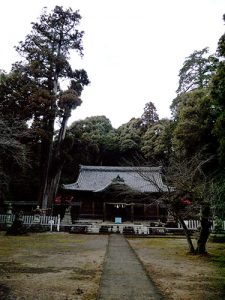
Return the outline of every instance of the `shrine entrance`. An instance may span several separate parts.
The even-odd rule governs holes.
[[[122,223],[123,222],[130,221],[132,222],[133,221],[132,212],[132,207],[130,204],[122,203],[109,203],[105,202],[103,205],[103,209],[104,221],[107,220],[113,222],[114,222],[116,218],[121,218]]]

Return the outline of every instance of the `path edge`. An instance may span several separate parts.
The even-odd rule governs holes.
[[[131,245],[128,240],[128,238],[124,236],[125,240],[132,251],[137,259],[140,263],[146,275],[151,283],[155,293],[157,295],[157,299],[155,300],[166,300],[166,298],[165,296],[154,281],[153,280],[148,272],[148,271],[142,260],[140,258],[135,250]]]
[[[108,240],[107,242],[105,254],[102,266],[102,268],[100,276],[98,291],[96,296],[96,300],[99,300],[100,298],[100,292],[102,284],[102,277],[104,270],[105,266],[109,251],[110,235],[111,235],[110,233],[106,235],[108,235]]]

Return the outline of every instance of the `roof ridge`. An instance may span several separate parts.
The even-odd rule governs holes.
[[[160,166],[155,167],[145,166],[98,166],[84,165],[80,165],[80,170],[93,170],[110,171],[137,171],[135,172],[142,171],[160,171],[162,167]]]

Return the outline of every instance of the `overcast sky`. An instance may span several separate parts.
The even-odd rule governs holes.
[[[104,115],[110,119],[113,126],[117,127],[127,122],[133,117],[140,117],[147,102],[152,101],[155,105],[160,117],[170,117],[169,107],[176,94],[175,92],[178,86],[178,73],[186,57],[196,50],[200,50],[205,47],[209,47],[211,53],[215,52],[218,40],[225,30],[222,17],[225,12],[225,0],[56,0],[9,0],[0,2],[0,12],[1,43],[0,52],[0,68],[9,71],[12,63],[19,59],[14,48],[30,31],[31,27],[30,23],[37,20],[43,7],[47,6],[50,10],[56,5],[61,5],[66,8],[70,7],[74,10],[79,10],[82,17],[80,28],[86,32],[83,40],[84,48],[84,56],[82,60],[75,53],[70,57],[73,68],[83,68],[87,71],[91,84],[84,91],[82,95],[83,104],[74,111],[70,122],[90,116]]]

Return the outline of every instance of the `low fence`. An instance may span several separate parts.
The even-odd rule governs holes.
[[[199,229],[201,225],[201,222],[198,220],[186,220],[184,221],[188,229],[195,230]],[[225,230],[225,221],[222,221],[222,229]],[[211,229],[214,229],[216,224],[216,222],[213,222],[213,226],[212,224]],[[178,224],[178,228],[182,228],[182,226],[179,222]]]
[[[51,231],[54,225],[55,226],[56,226],[58,232],[60,228],[60,216],[56,216],[34,215],[24,215],[21,217],[23,221],[23,224],[27,225],[38,224],[45,226],[47,226],[47,224],[50,228]],[[13,214],[0,214],[0,224],[8,224],[13,223],[13,222],[15,219],[15,215]]]
[[[200,226],[201,225],[199,220],[184,220],[185,223],[188,229],[195,230],[197,230]],[[182,228],[182,226],[179,222],[178,224],[178,228]]]
[[[64,228],[70,226],[65,225],[61,223],[60,216],[31,215],[22,215],[23,224],[30,226],[34,224],[39,224],[45,226],[49,226],[49,231],[55,230],[60,231],[60,227]],[[152,227],[143,224],[137,225],[131,223],[129,226],[132,226],[135,232],[142,232],[146,234],[150,229],[150,228],[156,230],[157,228],[160,230],[164,229],[168,229],[170,228],[158,227]],[[0,225],[12,224],[15,219],[15,214],[0,214]],[[188,229],[193,230],[198,230],[201,225],[199,220],[184,220],[185,223]],[[128,224],[119,224],[121,225],[115,224],[107,224],[111,229],[112,232],[118,232],[118,230],[122,233],[124,225],[125,227]],[[99,232],[99,227],[100,229],[101,223],[97,224],[90,222],[87,227],[88,227],[88,232],[92,232],[95,233]],[[225,230],[225,221],[222,221],[222,229]],[[181,223],[178,223],[178,229],[182,229]],[[213,230],[216,225],[214,221],[211,229]],[[85,222],[82,222],[81,226],[85,225]],[[78,224],[74,224],[71,226],[79,226]]]

